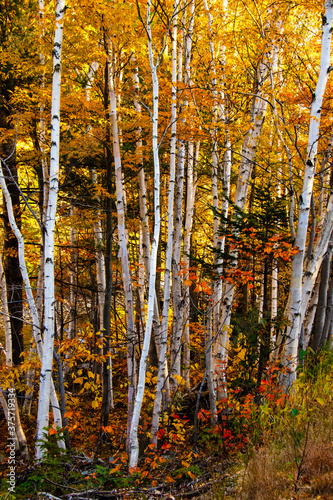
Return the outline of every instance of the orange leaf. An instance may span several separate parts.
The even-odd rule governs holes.
[[[57,431],[55,429],[51,428],[50,428],[48,432],[50,436],[51,435],[57,434]]]
[[[170,483],[176,482],[175,481],[171,476],[167,476],[163,479],[166,479],[164,480]]]

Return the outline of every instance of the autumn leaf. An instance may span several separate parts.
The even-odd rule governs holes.
[[[165,475],[164,480],[169,483],[173,483],[176,481],[170,476],[166,476]]]

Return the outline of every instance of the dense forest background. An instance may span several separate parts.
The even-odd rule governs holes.
[[[187,497],[218,486],[222,499],[234,493],[237,474],[243,478],[238,498],[265,498],[262,459],[285,471],[281,485],[274,467],[265,478],[277,492],[289,487],[297,495],[332,494],[333,449],[329,431],[332,421],[332,335],[333,313],[332,246],[333,213],[331,40],[333,9],[330,1],[181,0],[89,1],[4,0],[0,7],[0,60],[1,254],[0,395],[2,414],[4,492],[8,488],[6,436],[11,429],[15,438],[16,495],[7,498],[42,498],[41,489],[52,498],[80,497],[80,491],[89,490],[92,499],[102,497],[100,491],[123,488],[143,498],[149,488],[171,495],[188,483]],[[247,472],[230,471],[240,455],[248,459],[256,448],[283,438],[286,455],[279,460],[270,448],[250,460]],[[326,457],[305,489],[308,462],[315,463],[325,446]],[[312,458],[307,455],[309,448],[320,450]]]

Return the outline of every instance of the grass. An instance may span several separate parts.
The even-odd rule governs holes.
[[[333,352],[323,352],[319,358],[310,353],[306,362],[305,369],[300,374],[293,393],[284,407],[271,413],[265,412],[265,417],[262,421],[263,440],[260,447],[253,448],[239,477],[234,495],[238,500],[271,500],[300,499],[304,498],[329,500],[333,498]]]

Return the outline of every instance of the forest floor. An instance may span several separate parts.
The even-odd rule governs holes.
[[[110,421],[112,425],[105,427],[103,437],[98,437],[100,411],[77,399],[68,412],[71,450],[65,453],[59,451],[57,440],[64,434],[50,427],[46,447],[48,458],[39,466],[31,459],[25,462],[17,453],[15,467],[15,494],[8,494],[8,469],[7,426],[4,416],[0,411],[0,498],[11,500],[31,499],[46,500],[87,500],[112,499],[175,500],[195,498],[202,500],[236,499],[241,500],[333,500],[333,353],[331,352],[300,374],[294,393],[283,396],[274,377],[266,380],[260,391],[260,404],[250,393],[241,398],[237,390],[230,394],[227,411],[225,405],[220,406],[217,424],[212,428],[208,409],[202,407],[198,415],[198,435],[195,453],[193,449],[193,421],[184,397],[160,428],[158,449],[149,443],[149,406],[144,410],[141,429],[142,444],[139,467],[129,473],[127,465],[128,457],[125,451],[126,413],[121,406],[114,408]],[[35,412],[34,407],[29,421],[25,416],[22,422],[27,438],[31,458],[34,452]]]

